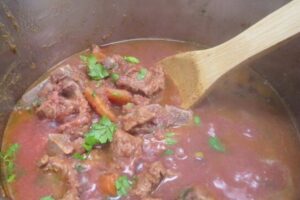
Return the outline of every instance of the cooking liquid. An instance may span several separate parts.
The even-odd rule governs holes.
[[[167,200],[175,199],[189,186],[197,185],[207,191],[218,200],[254,200],[261,199],[296,200],[300,198],[300,146],[297,131],[285,107],[271,86],[256,73],[248,67],[244,66],[226,75],[218,82],[204,100],[193,109],[194,114],[201,118],[200,124],[194,124],[167,130],[176,133],[175,138],[179,143],[167,148],[175,154],[151,157],[153,149],[159,148],[160,141],[153,142],[152,147],[147,146],[147,141],[151,141],[151,136],[145,136],[144,152],[149,158],[142,162],[152,162],[156,160],[160,160],[175,173],[163,181],[152,195]],[[51,125],[41,120],[30,110],[23,110],[15,109],[11,116],[4,135],[3,150],[13,143],[19,143],[21,147],[16,158],[16,170],[17,178],[15,182],[6,185],[7,190],[12,199],[19,200],[38,200],[42,197],[50,195],[61,196],[66,187],[62,180],[54,174],[46,174],[37,167],[37,162],[46,152],[47,136],[52,130]],[[106,54],[132,55],[139,58],[145,66],[151,66],[164,57],[181,52],[198,49],[197,45],[188,43],[162,40],[135,40],[106,45],[103,49]],[[91,177],[97,177],[97,169],[82,176],[87,180],[90,191],[83,193],[82,199],[103,199],[97,188],[91,189],[96,184]],[[165,103],[179,105],[180,99],[175,88],[163,92],[161,103]],[[66,59],[56,67],[62,66],[67,63],[73,66],[80,65],[79,53]],[[212,136],[217,136],[225,149],[223,153],[213,148],[209,141]],[[38,85],[31,88],[23,98],[20,104],[28,103],[39,89]],[[131,199],[129,196],[123,199]]]

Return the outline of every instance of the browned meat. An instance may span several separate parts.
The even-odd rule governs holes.
[[[163,109],[159,112],[157,114],[153,121],[153,123],[160,127],[166,127],[181,126],[187,124],[192,118],[192,112],[188,110],[179,109],[179,108],[172,106],[166,105],[164,109]]]
[[[39,166],[45,171],[52,171],[58,173],[64,178],[67,180],[68,186],[68,190],[63,197],[62,200],[68,200],[70,199],[75,200],[79,200],[79,189],[78,191],[79,186],[78,175],[76,171],[73,166],[73,164],[69,159],[62,157],[57,156],[49,157],[48,155],[44,155],[40,161]]]
[[[137,105],[146,105],[150,104],[150,99],[141,95],[135,94],[133,97],[133,103]]]
[[[132,194],[144,198],[149,196],[155,189],[163,179],[166,175],[167,172],[166,171],[165,167],[159,162],[156,162],[152,163],[148,170],[148,171],[142,173],[137,176],[137,181],[132,191]]]
[[[143,68],[143,66],[138,64],[136,65],[131,64],[126,62],[119,56],[112,56],[110,60],[108,57],[104,63],[105,66],[115,66],[113,69],[114,72],[119,74],[120,76],[119,80],[116,81],[116,84],[121,87],[124,87],[134,92],[136,92],[144,94],[148,96],[150,96],[158,92],[164,88],[165,82],[164,74],[162,68],[158,66],[157,67],[149,68],[146,71],[143,78],[138,78],[138,74],[140,73]]]
[[[68,190],[60,200],[79,200],[81,199],[77,196],[76,192],[71,191],[73,190]]]
[[[131,130],[132,128],[138,126],[138,125],[146,123],[152,120],[155,116],[155,112],[153,112],[146,106],[141,106],[143,107],[138,107],[134,109],[133,109],[127,114],[119,117],[120,120],[122,125],[123,129],[127,131]]]
[[[117,81],[117,85],[128,88],[134,92],[140,92],[148,96],[150,96],[156,93],[162,89],[164,88],[165,81],[164,78],[164,74],[162,70],[162,68],[158,67],[152,68],[147,70],[147,72],[144,78],[142,79],[137,78],[142,68],[143,67],[139,65],[135,65],[135,66],[128,69],[127,71],[120,75],[120,79]]]
[[[204,190],[197,186],[193,186],[193,187],[187,189],[181,193],[177,200],[215,200],[215,198],[211,196],[208,192],[209,191]]]
[[[127,114],[119,117],[123,128],[127,131],[131,131],[138,133],[149,133],[153,132],[156,128],[165,128],[177,126],[181,126],[187,124],[192,118],[192,112],[187,110],[183,110],[175,107],[166,105],[167,106],[163,107],[157,104],[151,104],[144,106],[137,106],[130,109]]]
[[[82,135],[88,128],[90,124],[91,120],[91,109],[83,95],[80,87],[79,78],[74,76],[77,80],[73,80],[73,74],[79,74],[77,73],[72,73],[71,69],[67,66],[58,69],[57,71],[52,74],[49,80],[39,94],[42,101],[41,105],[37,109],[37,113],[40,118],[45,118],[55,120],[59,123],[58,131],[60,132],[72,134],[77,135]]]
[[[111,148],[114,156],[117,157],[129,157],[133,156],[137,157],[141,155],[142,151],[142,139],[138,137],[133,136],[119,129],[120,130],[117,130],[114,136],[113,140],[111,144]]]
[[[70,135],[64,134],[49,134],[48,139],[49,137],[48,144],[48,151],[49,153],[54,155],[63,153],[66,154],[70,154],[74,152],[74,151],[79,152],[83,152],[84,150],[82,146],[83,142],[83,139],[81,138],[80,137],[73,141],[71,141],[71,139]]]

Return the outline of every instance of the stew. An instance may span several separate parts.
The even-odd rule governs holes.
[[[198,45],[187,43],[163,40],[134,40],[102,46],[94,46],[90,49],[71,56],[57,65],[27,91],[16,106],[9,120],[4,136],[1,155],[3,181],[8,196],[17,200],[99,200],[103,199],[162,200],[242,200],[279,199],[295,200],[300,198],[300,145],[293,121],[281,100],[266,81],[248,67],[241,68],[227,75],[220,80],[204,100],[190,110],[184,110],[179,107],[181,100],[175,86],[155,63],[166,56],[190,50],[199,49]]]

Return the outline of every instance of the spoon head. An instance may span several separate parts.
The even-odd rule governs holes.
[[[178,54],[174,56],[168,57],[162,60],[158,63],[163,69],[165,73],[176,85],[180,95],[182,101],[181,106],[183,108],[189,108],[195,104],[200,98],[206,90],[203,86],[203,84],[200,79],[201,75],[198,67],[199,63],[188,54],[190,53],[181,53],[183,54]]]

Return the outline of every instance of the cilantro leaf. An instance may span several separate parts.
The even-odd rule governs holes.
[[[16,177],[15,172],[15,164],[14,164],[16,153],[20,147],[19,144],[12,144],[7,150],[5,153],[1,152],[0,155],[0,162],[1,160],[4,164],[5,168],[6,181],[9,183],[13,182],[14,181]]]
[[[39,199],[41,200],[56,200],[51,196],[46,196],[41,198]]]
[[[173,145],[177,144],[177,140],[175,138],[174,140],[175,133],[173,132],[167,132],[165,135],[164,143],[167,145]]]
[[[93,124],[90,129],[85,135],[84,148],[88,151],[92,150],[93,146],[97,144],[104,144],[112,141],[114,133],[115,133],[117,128],[115,124],[109,120],[110,119],[106,117],[102,117],[98,122]]]
[[[119,80],[120,76],[120,75],[116,73],[112,73],[111,75],[111,79],[114,81],[115,81]]]
[[[82,164],[76,164],[75,167],[76,171],[80,173],[81,172],[86,169],[85,168]]]
[[[7,150],[4,156],[4,158],[12,158],[16,155],[15,154],[19,148],[19,144],[15,143],[17,144],[12,144]]]
[[[221,152],[225,152],[225,148],[219,139],[215,136],[210,136],[209,140],[209,144],[211,147],[212,148],[217,151]]]
[[[170,149],[166,149],[164,152],[165,155],[173,155],[174,153],[174,151]]]
[[[123,56],[124,60],[130,63],[136,64],[140,63],[139,59],[135,57],[131,56],[124,56],[124,58]]]
[[[200,125],[201,123],[201,118],[198,116],[194,116],[194,122],[196,125]]]
[[[165,132],[165,137],[171,137],[175,136],[175,133],[173,132],[167,132],[166,134]]]
[[[115,185],[117,190],[117,194],[120,196],[124,196],[127,195],[129,190],[131,189],[132,183],[128,178],[127,176],[121,176],[116,180]]]
[[[99,63],[98,64],[97,58],[93,55],[85,56],[81,55],[80,57],[82,61],[86,64],[88,69],[88,73],[89,77],[93,80],[98,80],[103,79],[109,76],[109,73],[105,67]]]
[[[80,160],[86,160],[86,155],[82,155],[79,153],[75,153],[71,156],[75,159]]]
[[[141,68],[137,75],[137,79],[139,80],[143,80],[146,76],[148,72],[149,71],[145,68]]]
[[[165,138],[165,140],[164,141],[166,145],[173,145],[177,144],[177,141],[173,138]]]

